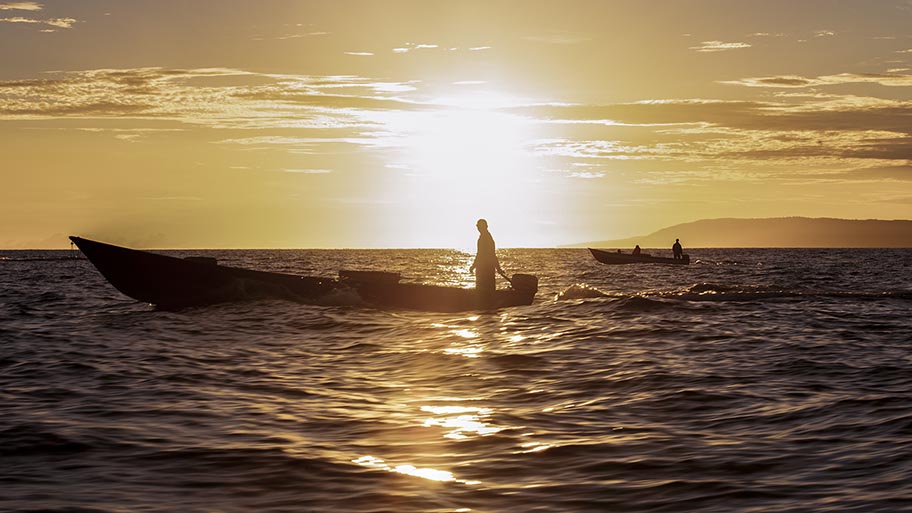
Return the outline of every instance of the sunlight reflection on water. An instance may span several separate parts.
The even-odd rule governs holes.
[[[383,459],[368,455],[352,460],[352,462],[365,467],[383,470],[402,474],[438,482],[456,482],[468,485],[480,484],[480,481],[457,479],[452,472],[430,468],[419,468],[409,464],[398,465],[394,467],[385,462]]]
[[[450,439],[467,439],[472,434],[480,436],[486,436],[494,434],[505,429],[491,426],[482,420],[490,416],[492,410],[488,408],[476,407],[446,406],[422,406],[421,411],[428,412],[438,416],[429,418],[424,421],[423,425],[427,427],[437,426],[451,430],[443,436]]]
[[[451,347],[444,350],[444,354],[457,355],[462,356],[468,358],[475,358],[479,357],[484,350],[481,346],[475,345],[470,346],[462,347]]]

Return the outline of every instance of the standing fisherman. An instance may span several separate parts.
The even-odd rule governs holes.
[[[672,247],[673,255],[674,260],[683,259],[683,250],[678,238],[675,242]]]
[[[470,272],[474,272],[476,279],[476,290],[484,294],[493,294],[496,288],[495,281],[495,271],[501,275],[505,275],[500,265],[495,252],[495,243],[492,236],[488,230],[487,220],[483,219],[478,219],[476,226],[480,234],[477,243],[477,252],[474,260],[470,268]]]

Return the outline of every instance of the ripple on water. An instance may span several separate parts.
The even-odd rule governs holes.
[[[484,313],[436,314],[262,300],[167,312],[125,299],[86,263],[0,262],[0,460],[0,511],[348,511],[352,512],[537,511],[835,511],[902,512],[912,476],[908,463],[912,438],[912,374],[908,373],[912,252],[835,251],[811,259],[803,250],[701,250],[692,266],[602,266],[582,250],[509,250],[510,265],[535,270],[542,278],[539,300],[531,306]],[[386,269],[409,274],[410,279],[470,284],[465,268],[471,256],[453,251],[293,251],[207,252],[237,265],[332,275],[340,268]]]

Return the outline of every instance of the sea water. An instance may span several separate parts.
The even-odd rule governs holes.
[[[62,512],[528,512],[681,511],[746,512],[912,512],[912,250],[690,249],[692,265],[601,265],[579,249],[507,249],[499,252],[507,271],[538,274],[541,288],[533,305],[486,312],[443,314],[374,309],[348,294],[319,305],[264,299],[165,312],[121,295],[86,261],[27,259],[66,256],[66,252],[0,252],[0,510]],[[411,281],[470,287],[469,254],[448,250],[262,251],[184,251],[170,254],[214,256],[227,265],[319,276],[334,276],[339,269],[395,270]]]

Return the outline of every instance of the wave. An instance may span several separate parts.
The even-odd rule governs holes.
[[[31,425],[16,425],[0,432],[0,457],[20,457],[42,455],[66,455],[85,452],[91,449],[91,445],[65,437],[41,426]]]
[[[558,301],[584,299],[604,297],[610,297],[610,295],[596,288],[583,283],[579,283],[570,286],[558,293],[554,300]]]
[[[669,298],[691,301],[749,301],[779,299],[813,299],[818,298],[868,300],[894,299],[907,300],[912,299],[912,291],[900,290],[876,291],[867,291],[835,290],[795,288],[771,285],[697,283],[683,289],[661,292],[657,295]]]
[[[489,357],[489,361],[503,368],[512,369],[537,369],[546,367],[548,363],[547,359],[538,356],[518,354],[502,354]]]

